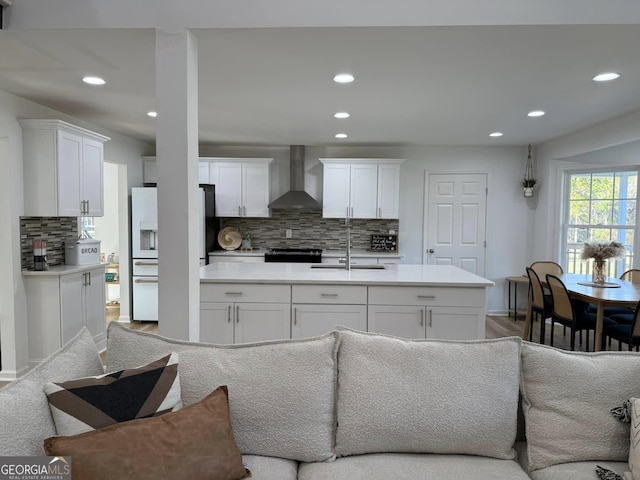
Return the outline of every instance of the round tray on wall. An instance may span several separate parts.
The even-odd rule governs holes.
[[[242,240],[241,235],[238,229],[231,227],[225,227],[219,232],[218,237],[218,242],[223,249],[228,250],[236,250],[241,244]]]

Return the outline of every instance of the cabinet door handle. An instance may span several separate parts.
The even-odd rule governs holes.
[[[89,214],[90,209],[90,205],[89,200],[86,200],[86,209],[85,213],[88,214]]]
[[[437,297],[434,295],[418,295],[417,297],[420,299],[434,299]]]
[[[429,328],[432,328],[432,309],[430,309],[428,310],[429,318]]]
[[[158,262],[153,262],[147,261],[149,262],[142,261],[138,261],[133,264],[136,266],[157,266],[159,265]]]
[[[236,323],[239,323],[240,320],[239,315],[239,305],[236,305]]]
[[[232,319],[231,318],[231,305],[228,305],[228,323],[231,323]]]
[[[418,311],[420,311],[420,324],[419,324],[422,328],[424,325],[424,319],[425,313],[424,308],[422,308]]]
[[[347,205],[346,210],[346,217],[344,218],[349,218],[349,208]]]
[[[247,216],[247,211],[246,206],[243,206],[243,216],[247,217],[245,216]]]
[[[381,207],[378,207],[378,218],[381,218]]]
[[[135,280],[135,283],[143,284],[144,283],[153,283],[157,284],[159,280],[155,279],[145,279],[141,278]]]
[[[86,276],[87,280],[85,284],[87,286],[91,286],[91,272],[86,272]]]
[[[351,207],[350,216],[350,218],[353,218],[353,207]]]
[[[231,291],[227,291],[229,292],[225,292],[225,295],[233,295],[238,296],[243,294],[243,292]]]
[[[336,293],[320,293],[320,296],[323,297],[338,297],[338,294]],[[343,261],[342,263],[344,263]]]
[[[241,216],[242,216],[242,207],[240,206],[238,206],[238,215]]]
[[[293,321],[294,325],[297,325],[297,309],[298,308],[294,307],[293,312]]]

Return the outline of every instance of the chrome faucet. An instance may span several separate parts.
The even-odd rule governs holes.
[[[351,270],[351,254],[350,256],[351,242],[350,238],[351,236],[351,225],[349,216],[345,217],[346,235],[346,254],[344,258],[339,259],[339,263],[344,263],[346,270]]]

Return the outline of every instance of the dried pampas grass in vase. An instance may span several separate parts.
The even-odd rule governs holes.
[[[607,275],[606,260],[613,258],[622,258],[625,253],[625,247],[621,243],[613,241],[611,242],[585,242],[582,252],[581,258],[584,260],[593,259],[592,274],[592,283],[601,284],[605,283]]]

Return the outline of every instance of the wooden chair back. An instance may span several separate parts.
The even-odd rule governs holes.
[[[538,275],[532,268],[527,267],[526,271],[529,278],[531,301],[533,307],[540,310],[544,310],[544,292],[542,284]]]
[[[620,277],[621,280],[628,281],[632,283],[639,284],[640,284],[640,269],[631,269],[622,273]]]
[[[546,279],[547,274],[557,275],[561,275],[563,272],[563,268],[558,263],[551,261],[537,261],[532,263],[530,267],[534,270],[541,279]]]
[[[574,320],[574,312],[568,291],[561,279],[556,276],[548,273],[546,277],[548,287],[551,293],[553,304],[553,316],[560,317],[569,320]]]

